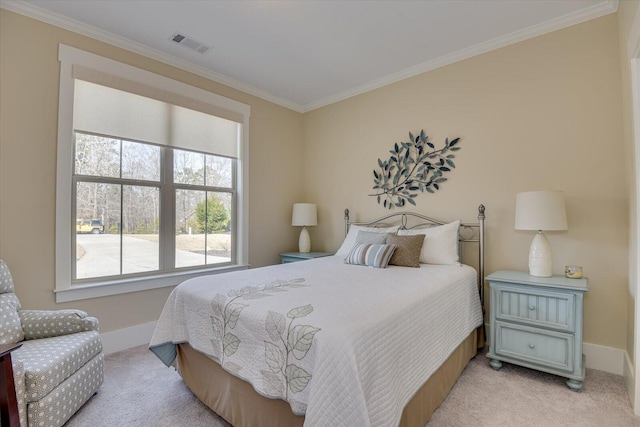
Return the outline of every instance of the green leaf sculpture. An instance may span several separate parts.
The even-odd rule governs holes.
[[[377,192],[368,195],[376,198],[378,203],[389,209],[397,207],[404,207],[407,203],[416,206],[414,198],[421,192],[435,193],[447,179],[444,175],[456,167],[453,160],[456,156],[452,154],[460,149],[458,145],[460,138],[455,138],[450,141],[447,137],[443,148],[437,149],[422,129],[419,135],[415,136],[409,131],[409,142],[395,143],[389,159],[385,161],[378,159],[378,169],[373,169],[374,181],[373,189]]]

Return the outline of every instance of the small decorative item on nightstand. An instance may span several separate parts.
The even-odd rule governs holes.
[[[581,279],[583,276],[583,270],[582,266],[566,266],[565,269],[565,276],[568,278],[577,279]]]
[[[497,271],[486,277],[490,285],[490,348],[487,356],[490,360],[490,365],[497,370],[501,368],[503,361],[565,377],[569,388],[574,391],[580,390],[585,377],[585,364],[582,352],[583,318],[583,298],[588,289],[587,279],[570,279],[563,276],[553,276],[548,278],[534,277],[525,272],[511,271]]]
[[[289,253],[284,253],[280,254],[281,258],[281,262],[282,264],[301,261],[317,258],[329,256],[333,255],[333,253],[319,252],[304,252],[306,253],[298,252],[291,252]]]

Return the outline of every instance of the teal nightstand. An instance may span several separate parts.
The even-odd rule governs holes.
[[[281,258],[281,263],[288,263],[302,261],[311,259],[324,257],[333,255],[333,253],[319,252],[310,252],[306,253],[296,252],[292,252],[290,253],[284,253],[280,254]]]
[[[532,276],[525,272],[503,270],[495,272],[485,278],[490,283],[490,348],[487,356],[490,360],[490,365],[497,370],[501,368],[503,361],[554,374],[568,378],[566,383],[571,390],[577,391],[581,389],[585,376],[584,357],[582,353],[583,343],[583,298],[588,289],[587,279],[570,279],[563,276],[554,276],[546,278]]]

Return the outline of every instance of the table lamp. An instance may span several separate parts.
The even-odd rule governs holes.
[[[530,276],[545,277],[552,277],[552,263],[551,248],[543,231],[563,231],[568,229],[563,193],[559,191],[534,191],[518,193],[516,198],[515,230],[533,230],[537,231],[530,248],[529,257],[529,272]]]
[[[310,252],[311,243],[309,234],[306,228],[308,226],[317,226],[317,210],[315,204],[307,203],[295,203],[293,207],[292,226],[302,226],[303,228],[300,233],[299,242],[299,252],[304,253]]]

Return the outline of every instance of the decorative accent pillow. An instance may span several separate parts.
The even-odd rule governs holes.
[[[391,234],[383,233],[372,232],[360,230],[356,237],[356,243],[377,244],[385,244],[387,240],[387,236]]]
[[[417,235],[422,234],[426,236],[420,254],[420,262],[428,264],[455,264],[459,262],[458,243],[458,236],[460,221],[456,221],[451,223],[440,226],[422,229],[410,230],[400,230],[397,235]]]
[[[391,257],[397,245],[376,244],[356,243],[345,259],[345,264],[364,265],[371,266],[377,268],[385,268],[388,264]]]
[[[397,246],[389,262],[390,265],[394,265],[410,267],[420,267],[420,255],[426,235],[395,235],[389,234],[387,238],[387,244],[394,244]]]
[[[390,233],[394,234],[399,230],[399,226],[383,228],[361,226],[355,225],[351,225],[348,233],[343,242],[341,246],[338,250],[335,255],[344,256],[348,255],[351,250],[356,242],[357,236],[359,231],[364,231],[372,233],[379,233],[386,234]]]
[[[11,344],[19,342],[25,338],[18,313],[20,305],[16,296],[12,293],[4,293],[0,295],[0,344]]]

